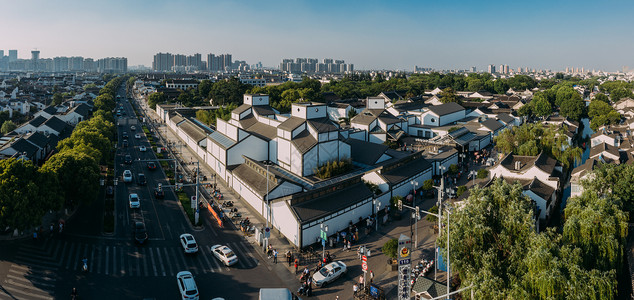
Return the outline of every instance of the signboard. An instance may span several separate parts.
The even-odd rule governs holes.
[[[320,235],[321,239],[323,240],[327,240],[327,233],[323,230],[321,230]]]
[[[362,261],[366,262],[367,260],[367,256],[363,255],[362,257]]]
[[[363,261],[362,264],[362,269],[364,272],[367,271],[368,265],[367,267],[367,262]]]
[[[412,243],[410,238],[402,234],[401,235],[398,240],[398,249],[397,258],[399,267],[398,268],[398,289],[397,291],[399,300],[410,299],[411,291],[410,279],[411,277],[411,255]]]
[[[270,236],[270,228],[268,227],[267,226],[264,230],[264,235],[266,239],[267,237],[267,240]]]

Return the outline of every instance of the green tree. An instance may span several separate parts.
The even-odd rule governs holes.
[[[113,96],[110,94],[103,94],[94,99],[94,108],[97,110],[113,111],[116,106],[116,103]]]
[[[162,92],[157,92],[150,95],[149,94],[148,100],[148,104],[152,109],[156,109],[156,105],[158,104],[165,103],[167,100],[167,96]]]
[[[213,84],[210,80],[203,80],[199,83],[198,88],[198,92],[200,96],[204,98],[208,98]]]
[[[432,189],[433,187],[433,180],[431,179],[429,179],[424,181],[422,186],[423,190],[427,191]]]
[[[17,127],[17,126],[12,120],[8,120],[3,122],[1,127],[0,128],[0,132],[4,134],[8,133],[16,129]]]
[[[507,299],[516,298],[516,285],[526,271],[524,260],[531,242],[535,235],[532,205],[530,199],[522,194],[522,186],[518,184],[512,185],[498,179],[487,189],[473,188],[470,192],[470,196],[461,209],[454,209],[451,215],[450,233],[450,257],[451,267],[459,273],[464,286],[474,285],[473,289],[476,299]],[[438,240],[438,245],[446,245],[447,233],[442,230]],[[443,216],[443,224],[448,220]]]
[[[616,102],[624,98],[634,98],[634,94],[632,92],[631,88],[625,89],[627,88],[619,88],[614,90],[610,93],[610,97],[613,102]]]
[[[393,259],[397,258],[398,244],[398,239],[391,239],[383,245],[382,250],[383,253],[387,256]]]
[[[580,96],[578,92],[571,87],[569,86],[562,86],[557,89],[556,93],[555,102],[555,106],[561,106],[563,102],[568,100],[575,96]]]
[[[459,99],[452,88],[449,87],[442,90],[443,91],[439,94],[440,100],[441,102],[446,103],[452,102],[459,103]]]
[[[546,117],[551,115],[552,113],[552,107],[550,103],[545,97],[541,96],[535,96],[531,102],[532,104],[534,101],[533,107],[533,111],[536,116],[542,117]]]
[[[463,193],[467,191],[467,187],[463,185],[464,186],[459,186],[456,193],[457,197],[460,197]]]
[[[238,105],[242,104],[243,100],[243,94],[252,86],[245,84],[241,83],[237,78],[230,78],[232,79],[221,80],[213,84],[209,93],[209,97],[213,100],[213,105],[219,105],[234,104]]]
[[[485,169],[478,169],[476,177],[479,179],[484,179],[488,177],[489,175],[489,171]]]
[[[567,117],[578,122],[584,114],[585,106],[584,102],[579,94],[575,92],[571,97],[566,99],[561,102],[560,107],[560,112],[562,116]]]
[[[67,203],[65,204],[73,207],[78,204],[91,202],[97,195],[99,184],[99,166],[94,158],[78,151],[64,151],[54,155],[41,167],[45,170],[55,174],[64,193]]]
[[[608,96],[602,93],[597,93],[599,94],[596,94],[593,100],[603,101],[604,102],[609,104],[610,102]]]
[[[61,93],[56,93],[53,95],[52,104],[53,105],[55,106],[61,104],[63,101],[63,97]]]
[[[8,227],[23,230],[41,224],[43,215],[50,210],[56,210],[60,208],[63,202],[63,197],[56,178],[53,174],[44,170],[40,170],[30,161],[17,160],[18,159],[5,159],[0,161],[0,228],[4,228]]]

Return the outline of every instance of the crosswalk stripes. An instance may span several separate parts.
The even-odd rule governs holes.
[[[108,275],[109,275],[109,248],[111,247],[107,246],[106,246],[104,254],[105,254],[105,266],[104,264],[105,274]]]
[[[170,263],[166,264],[167,268],[168,275],[171,274],[175,274],[175,272],[172,268],[172,264],[168,264]],[[167,261],[170,256],[168,252],[167,248],[163,248],[164,253],[166,261]]]
[[[136,265],[136,274],[137,276],[141,276],[141,272],[140,261],[141,256],[139,252],[138,247],[135,251],[135,256],[134,254]]]
[[[90,272],[94,272],[95,258],[96,246],[94,245],[90,245],[90,262],[91,262],[89,266],[89,270]]]
[[[124,259],[124,253],[125,247],[121,250],[123,251],[119,251],[120,255],[121,269],[120,267],[121,272],[121,276],[125,276],[126,274],[126,261]]]
[[[157,255],[157,260],[159,263],[159,267],[160,265],[161,272],[163,276],[166,276],[165,268],[165,264],[162,260],[161,257],[161,253],[160,248],[155,248]],[[167,257],[166,258],[167,260]]]
[[[210,256],[205,254],[204,256],[203,254],[203,259],[206,261],[209,268],[208,269],[204,269],[206,270],[204,271],[214,272],[214,269],[211,262],[210,263]],[[212,261],[213,259],[213,257],[211,257]],[[208,272],[204,272],[206,273]]]

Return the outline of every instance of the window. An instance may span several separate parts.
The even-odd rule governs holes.
[[[432,118],[430,119],[432,123],[436,122],[435,118]]]

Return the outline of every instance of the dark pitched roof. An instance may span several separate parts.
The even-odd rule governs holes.
[[[364,109],[362,112],[355,116],[350,120],[351,123],[355,123],[364,125],[368,125],[378,118],[378,116],[382,114],[384,111],[384,109]]]
[[[446,285],[440,282],[422,276],[418,276],[415,283],[411,290],[416,294],[426,292],[433,298],[443,295],[447,294],[447,289]]]
[[[365,141],[352,138],[346,139],[346,143],[350,145],[350,154],[353,161],[372,166],[374,165],[381,156],[385,154],[386,150],[390,148],[385,145]]]
[[[207,135],[204,130],[203,130],[188,120],[184,121],[186,122],[183,122],[178,126],[180,130],[181,130],[190,137],[197,142],[199,142],[207,137]]]
[[[496,120],[492,119],[488,119],[479,123],[481,123],[481,125],[494,132],[505,126],[502,123]]]
[[[253,106],[253,110],[259,115],[262,116],[266,116],[275,115],[275,111],[270,106],[266,105],[255,105],[257,106]]]
[[[39,147],[40,148],[45,148],[48,143],[49,139],[43,134],[39,132],[34,132],[27,136],[26,140]]]
[[[4,147],[14,149],[16,152],[21,153],[26,153],[28,157],[29,156],[32,156],[35,152],[39,150],[36,146],[30,143],[24,139],[23,138],[19,138],[9,145]]]
[[[303,131],[293,138],[291,142],[294,144],[300,153],[305,153],[315,146],[317,144],[317,140],[312,136],[308,130],[303,130]]]
[[[585,163],[573,169],[571,176],[579,177],[580,178],[591,172],[595,169],[595,167],[599,166],[599,161],[593,158],[588,158]]]
[[[514,121],[516,119],[512,117],[512,116],[507,113],[501,113],[497,115],[498,119],[507,124]]]
[[[83,103],[72,108],[69,112],[74,112],[84,117],[88,116],[90,112],[90,108],[87,104],[83,104]]]
[[[254,116],[250,115],[251,116],[240,121],[240,125],[247,126],[249,127],[242,127],[248,132],[268,141],[275,139],[277,136],[277,128],[257,121],[257,120]]]
[[[70,127],[69,125],[60,119],[56,116],[54,116],[42,124],[42,126],[46,125],[47,126],[53,130],[54,130],[61,133],[62,132],[67,128]]]
[[[268,183],[268,192],[267,189],[267,179],[266,175],[259,172],[256,168],[252,167],[247,163],[243,163],[236,167],[232,172],[236,176],[239,178],[251,188],[260,196],[264,196],[274,190],[278,186],[283,183],[285,178],[273,168],[269,168],[269,173],[274,177],[273,179],[269,178]],[[257,162],[248,158],[246,159],[255,164],[261,165]]]
[[[293,130],[305,122],[307,120],[297,117],[292,116],[286,120],[279,125],[278,128],[281,129],[288,131],[292,131]]]
[[[403,181],[408,179],[417,174],[431,168],[431,164],[424,157],[420,157],[413,160],[407,162],[395,168],[389,169],[391,170],[381,172],[382,177],[391,185],[395,185]]]
[[[228,137],[218,131],[215,131],[211,133],[208,137],[222,148],[226,150],[227,149],[231,147],[237,142]]]
[[[53,115],[57,113],[57,109],[53,106],[49,106],[44,109],[43,108],[43,112],[45,112],[51,115]]]
[[[238,115],[252,107],[252,106],[247,104],[243,104],[241,105],[232,111],[232,113],[234,113],[238,114]]]
[[[338,130],[338,127],[328,118],[318,118],[316,119],[311,119],[307,120],[308,125],[310,126],[318,132],[321,133],[334,131]]]
[[[603,142],[591,148],[590,151],[589,157],[592,158],[600,154],[600,153],[607,152],[613,155],[614,156],[619,157],[619,151],[617,147],[616,147]]]
[[[42,124],[48,120],[41,115],[37,117],[27,123],[37,128],[38,127]]]
[[[304,202],[299,203],[291,206],[302,223],[309,222],[334,213],[355,204],[372,197],[372,193],[363,182],[358,182],[348,187],[328,193],[320,197]]]
[[[535,177],[526,187],[524,188],[531,191],[543,199],[547,200],[547,204],[549,202],[552,195],[555,191],[555,189],[539,180],[539,179]]]
[[[440,116],[446,115],[460,111],[465,110],[462,106],[458,104],[453,102],[448,102],[450,103],[445,103],[440,105],[430,106],[429,107],[430,111],[431,111]]]

